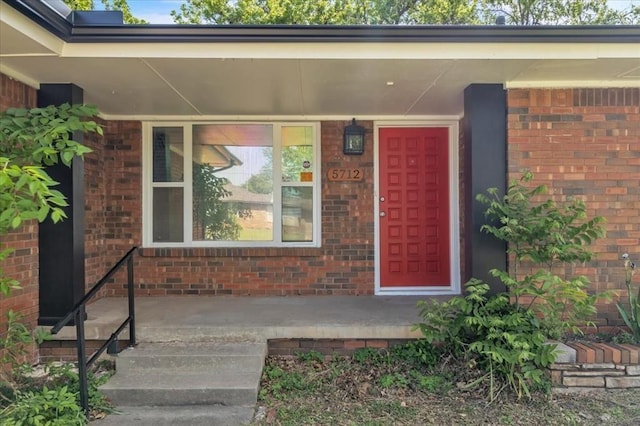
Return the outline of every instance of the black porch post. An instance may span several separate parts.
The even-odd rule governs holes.
[[[505,270],[507,266],[506,244],[479,230],[486,221],[484,214],[486,206],[475,200],[475,195],[492,187],[498,188],[500,194],[504,194],[507,180],[506,93],[501,84],[472,84],[464,90],[464,108],[465,168],[464,172],[465,186],[465,216],[466,242],[465,247],[466,279],[473,277],[483,280],[490,285],[492,293],[504,291],[504,285],[488,274],[490,269],[497,268]]]
[[[53,179],[60,183],[56,188],[66,196],[69,205],[64,210],[67,216],[65,220],[56,224],[49,219],[39,225],[39,325],[53,325],[65,315],[84,295],[85,276],[84,225],[84,164],[81,158],[75,157],[71,168],[61,164],[46,168]],[[77,104],[83,103],[83,90],[74,84],[42,84],[38,94],[38,106],[60,105],[64,103]],[[73,140],[82,143],[83,135],[79,132],[73,135]]]

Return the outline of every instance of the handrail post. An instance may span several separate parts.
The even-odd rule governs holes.
[[[78,363],[79,390],[80,396],[80,402],[87,418],[89,417],[88,391],[86,358],[85,339],[84,327],[85,311],[85,305],[83,304],[76,312],[75,316],[76,328],[77,349]]]
[[[134,295],[134,290],[133,286],[134,278],[134,268],[133,257],[134,256],[130,255],[127,261],[127,275],[128,283],[127,281],[128,291],[128,302],[130,322],[129,325],[129,346],[133,348],[136,344],[135,327],[135,318]]]
[[[134,273],[133,268],[134,264],[133,259],[133,255],[138,248],[134,246],[88,291],[80,301],[76,303],[72,310],[67,313],[58,323],[51,328],[51,333],[56,334],[73,318],[75,318],[76,324],[76,337],[78,364],[79,390],[80,402],[87,418],[90,416],[88,396],[88,379],[87,374],[88,368],[118,336],[124,329],[129,322],[130,328],[130,346],[135,346],[136,342],[135,331],[134,291],[133,286]],[[86,303],[90,299],[100,290],[115,273],[121,269],[125,262],[127,263],[127,268],[129,316],[116,331],[98,351],[88,360],[86,355],[84,322],[86,317]]]

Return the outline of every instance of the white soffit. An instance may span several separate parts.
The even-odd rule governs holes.
[[[640,45],[629,43],[511,43],[364,42],[208,43],[65,43],[0,1],[0,71],[35,87],[42,83],[74,83],[83,88],[86,102],[97,106],[106,119],[149,117],[163,119],[194,117],[381,117],[460,116],[463,112],[463,90],[471,83],[494,83],[515,87],[640,87]]]
[[[4,3],[0,1],[0,58],[17,55],[21,56],[28,55],[57,55],[61,53],[64,46],[65,42],[52,34]]]

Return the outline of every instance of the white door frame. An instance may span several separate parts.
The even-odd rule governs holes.
[[[436,118],[432,120],[408,121],[374,121],[374,192],[375,266],[375,295],[451,295],[460,294],[461,290],[460,235],[459,188],[459,123],[457,119],[440,119]],[[402,127],[443,127],[448,129],[449,157],[449,197],[450,203],[449,207],[450,221],[449,231],[450,241],[450,272],[451,282],[449,286],[411,287],[399,287],[387,288],[381,287],[380,278],[380,206],[378,201],[379,197],[379,132],[381,128],[400,128]]]

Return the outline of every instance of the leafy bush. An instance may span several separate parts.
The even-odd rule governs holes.
[[[504,380],[519,396],[530,395],[531,388],[546,388],[548,382],[544,368],[556,360],[556,345],[546,343],[547,338],[560,338],[569,328],[575,331],[595,313],[595,301],[600,295],[590,295],[587,291],[587,277],[562,277],[554,273],[563,264],[589,261],[593,254],[585,247],[604,233],[603,218],[586,219],[586,205],[581,200],[570,200],[561,207],[551,200],[535,202],[546,190],[546,186],[528,187],[534,175],[526,171],[519,181],[511,181],[505,196],[500,196],[495,188],[477,196],[478,200],[488,206],[485,213],[491,224],[482,225],[482,231],[508,243],[507,253],[513,258],[511,271],[494,269],[489,272],[506,286],[507,292],[488,297],[489,285],[477,279],[470,280],[466,285],[466,295],[453,298],[443,304],[436,301],[419,303],[422,322],[417,325],[429,344],[439,343],[444,351],[456,358],[474,363],[486,373],[479,381],[489,379],[491,400],[497,395],[500,381]]]
[[[76,402],[76,394],[72,392],[65,386],[49,389],[45,386],[39,391],[17,392],[15,401],[0,413],[1,424],[8,426],[70,426],[87,424],[82,410]]]
[[[69,391],[75,394],[77,403],[80,404],[80,393],[79,376],[76,369],[74,369],[72,364],[67,363],[60,366],[56,365],[50,365],[46,367],[49,377],[49,383],[53,386],[59,387],[64,386],[68,387]],[[113,408],[109,402],[99,390],[98,387],[107,382],[111,374],[103,374],[98,376],[92,371],[87,371],[88,396],[88,403],[91,411],[109,413],[113,411]]]
[[[519,181],[512,179],[504,196],[500,196],[496,188],[488,189],[487,194],[478,194],[477,199],[488,206],[485,215],[494,225],[487,224],[482,226],[481,230],[509,244],[507,251],[513,258],[512,271],[491,270],[490,273],[504,283],[517,306],[536,312],[542,320],[542,326],[549,337],[558,339],[569,328],[579,333],[578,326],[586,323],[596,312],[595,303],[598,297],[609,297],[605,294],[591,295],[587,292],[588,279],[583,276],[566,278],[555,274],[557,267],[566,264],[590,261],[594,254],[585,247],[604,234],[604,218],[598,216],[587,220],[585,203],[577,199],[569,200],[560,207],[551,198],[538,203],[534,201],[547,191],[546,186],[540,185],[532,188],[528,185],[533,179],[533,173],[525,172]]]
[[[60,163],[70,167],[74,157],[86,154],[91,150],[72,139],[73,132],[94,132],[101,135],[103,130],[97,123],[87,119],[97,114],[97,109],[92,106],[63,104],[44,108],[11,108],[0,113],[0,237],[20,227],[25,221],[34,220],[41,222],[49,218],[55,223],[65,218],[64,207],[68,205],[64,194],[54,188],[57,184],[46,171],[44,167]],[[0,392],[3,406],[9,403],[2,411],[2,424],[19,425],[65,425],[84,424],[85,420],[82,411],[76,403],[76,394],[64,385],[31,390],[34,383],[26,378],[24,374],[30,367],[28,363],[29,349],[46,338],[46,334],[31,331],[21,320],[21,315],[9,310],[7,314],[7,331],[0,334]],[[5,275],[0,267],[0,297],[7,297],[13,289],[20,288],[17,281]],[[0,251],[0,262],[4,261],[12,252],[11,248]]]
[[[511,303],[507,294],[487,296],[489,285],[473,278],[466,286],[467,294],[463,297],[455,297],[444,303],[435,302],[419,302],[422,322],[417,325],[428,343],[440,342],[442,350],[457,358],[475,364],[488,374],[482,377],[489,380],[492,385],[490,391],[492,401],[500,390],[494,385],[504,378],[519,397],[530,394],[530,384],[540,386],[547,380],[543,369],[554,361],[557,354],[555,345],[546,344],[546,337],[541,328],[539,320],[533,312]]]

